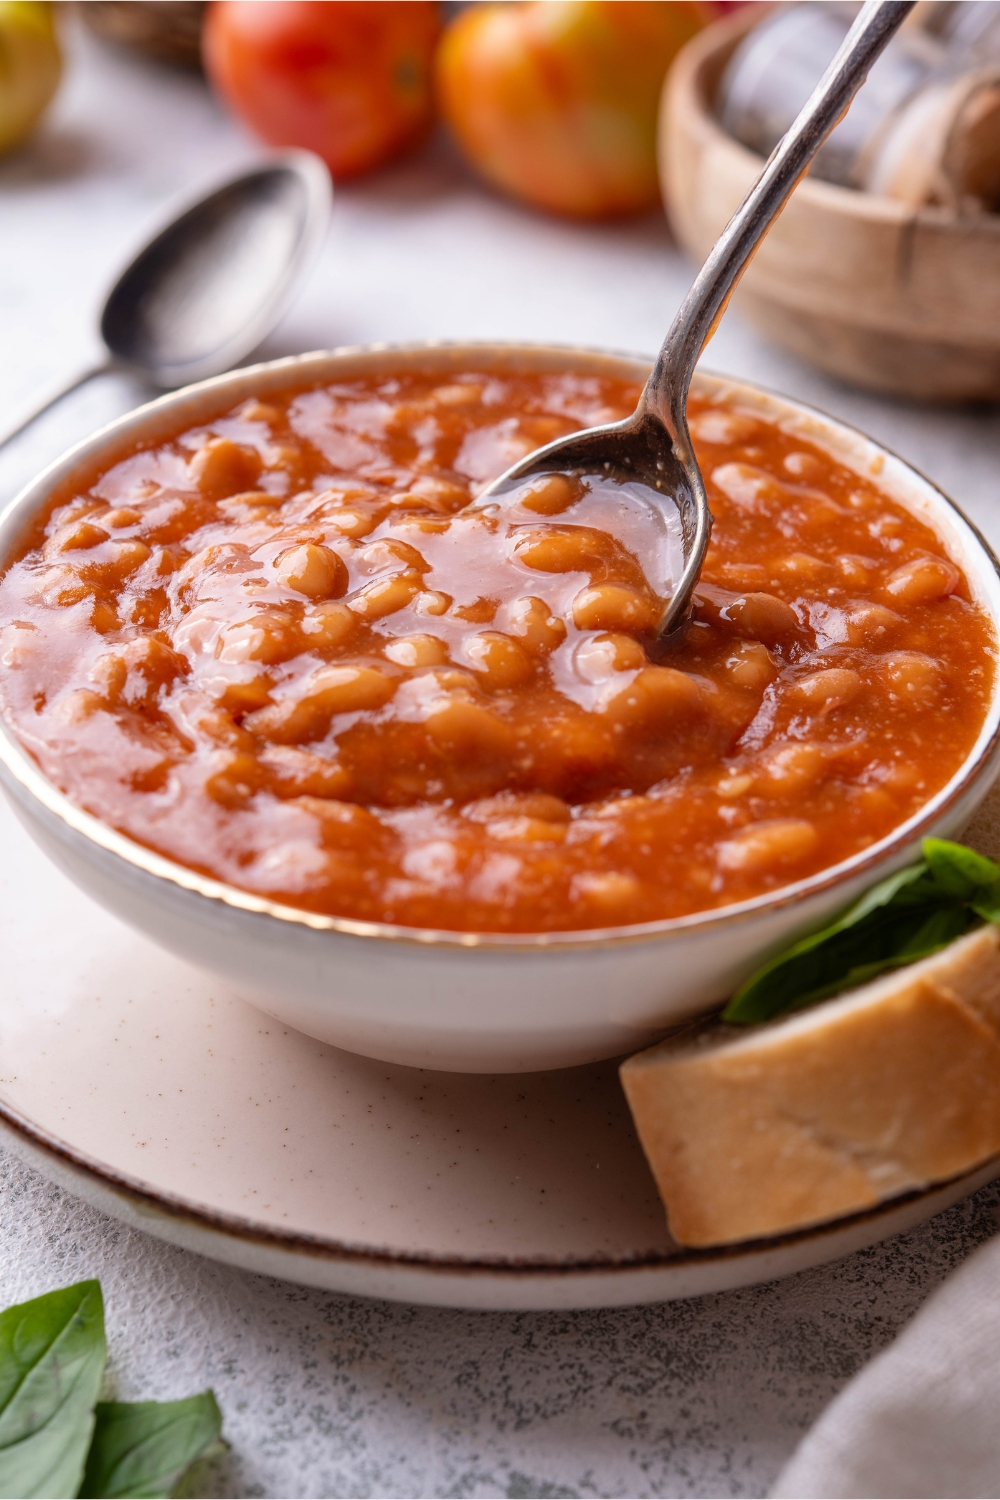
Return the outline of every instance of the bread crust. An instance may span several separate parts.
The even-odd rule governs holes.
[[[623,1063],[620,1076],[642,1144],[665,1204],[671,1233],[680,1244],[705,1247],[778,1234],[872,1207],[887,1198],[961,1174],[1000,1152],[1000,930],[988,925],[956,941],[940,953],[816,1007],[751,1030],[712,1023],[689,1029]]]

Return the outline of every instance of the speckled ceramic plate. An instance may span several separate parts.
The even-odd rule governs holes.
[[[941,1188],[817,1231],[721,1252],[690,1252],[673,1245],[611,1064],[547,1074],[492,1076],[431,1073],[382,1064],[338,1051],[287,1029],[130,931],[83,896],[37,851],[6,806],[0,806],[0,953],[0,1135],[18,1154],[99,1208],[156,1236],[231,1264],[330,1289],[410,1301],[489,1308],[556,1308],[626,1304],[688,1296],[775,1278],[840,1256],[924,1220],[1000,1172],[1000,1161]]]

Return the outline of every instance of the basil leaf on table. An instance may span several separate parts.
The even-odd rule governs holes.
[[[79,1495],[109,1500],[113,1497],[131,1497],[135,1500],[150,1500],[154,1497],[171,1497],[193,1463],[221,1450],[220,1436],[222,1417],[212,1391],[206,1391],[189,1398],[165,1402],[99,1403],[96,1409],[96,1427]]]
[[[922,861],[890,876],[872,888],[829,925],[797,942],[763,966],[739,989],[723,1013],[723,1020],[735,1024],[757,1024],[853,988],[888,971],[933,954],[983,921],[1000,921],[1000,865],[966,847],[946,840],[924,839]]]
[[[77,1495],[94,1426],[94,1410],[106,1361],[103,1303],[99,1282],[88,1280],[11,1307],[0,1315],[0,1496],[18,1500],[33,1500],[33,1496],[60,1500]]]

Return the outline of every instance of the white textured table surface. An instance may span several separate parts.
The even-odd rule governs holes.
[[[763,1494],[801,1434],[850,1375],[897,1330],[944,1275],[998,1227],[999,1185],[914,1232],[828,1268],[764,1287],[661,1307],[569,1314],[468,1314],[361,1301],[308,1291],[217,1266],[124,1229],[0,1154],[0,1305],[88,1275],[101,1277],[108,1305],[112,1382],[122,1398],[179,1396],[211,1383],[220,1399],[232,1452],[212,1473],[212,1494],[278,1496],[666,1496]],[[481,190],[441,143],[420,157],[338,194],[326,251],[294,308],[262,352],[268,356],[367,340],[481,336],[567,340],[652,352],[691,274],[658,216],[624,227],[576,227],[527,214]],[[0,411],[91,349],[93,312],[111,272],[170,199],[253,158],[256,147],[216,109],[201,82],[70,37],[71,68],[56,107],[31,147],[0,164]],[[710,351],[709,364],[813,401],[889,443],[953,494],[994,542],[1000,542],[1000,416],[907,408],[840,387],[773,350],[730,314]],[[0,498],[75,439],[148,394],[116,377],[80,391],[0,456]]]

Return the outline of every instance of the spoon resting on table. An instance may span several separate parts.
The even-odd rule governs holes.
[[[756,182],[719,237],[673,320],[634,413],[625,420],[569,434],[534,451],[504,472],[475,499],[474,510],[491,510],[515,500],[525,481],[543,476],[568,476],[578,491],[597,481],[600,488],[627,487],[631,497],[651,502],[670,528],[679,524],[680,577],[668,583],[667,601],[656,632],[660,640],[686,621],[708,546],[712,521],[702,476],[693,451],[686,418],[688,392],[697,361],[721,317],[739,277],[828,134],[839,121],[870,68],[912,8],[915,0],[867,0],[819,84],[772,154]],[[672,509],[664,513],[663,499],[672,501]]]
[[[137,374],[161,389],[171,389],[228,370],[257,346],[278,320],[299,277],[320,247],[329,217],[331,194],[329,174],[319,158],[306,151],[290,151],[234,178],[188,205],[150,240],[123,271],[106,298],[99,325],[107,356],[64,376],[37,395],[0,428],[0,447],[65,395],[100,374],[121,371]]]

